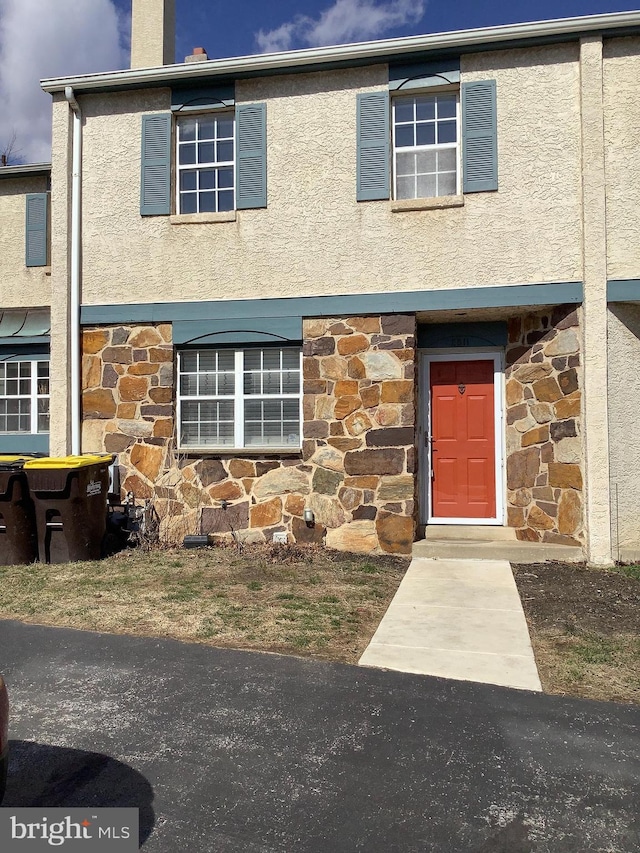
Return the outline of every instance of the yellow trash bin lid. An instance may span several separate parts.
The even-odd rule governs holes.
[[[45,469],[49,470],[74,469],[78,469],[91,466],[98,464],[105,464],[110,465],[113,461],[115,457],[111,454],[88,454],[83,456],[72,455],[64,457],[47,457],[35,459],[30,459],[24,464],[25,469]]]

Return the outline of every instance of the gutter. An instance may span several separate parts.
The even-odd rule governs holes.
[[[81,428],[80,415],[80,285],[81,269],[81,180],[82,158],[82,117],[80,107],[76,99],[73,87],[66,86],[64,92],[73,114],[72,145],[71,227],[70,264],[69,320],[70,336],[70,372],[71,416],[71,455],[80,455],[80,432]]]
[[[4,166],[0,167],[0,179],[5,178],[16,178],[24,176],[29,176],[50,175],[51,171],[51,163],[36,163],[34,164],[29,164],[9,166]]]
[[[640,11],[633,11],[508,25],[325,47],[165,66],[42,80],[41,85],[44,91],[51,93],[64,91],[68,85],[81,92],[159,85],[193,81],[204,78],[238,76],[243,74],[270,73],[307,70],[318,64],[342,64],[391,61],[395,58],[408,58],[408,54],[415,53],[453,51],[462,52],[479,48],[496,49],[514,42],[558,40],[560,36],[573,41],[585,35],[613,31],[618,35],[640,33]]]

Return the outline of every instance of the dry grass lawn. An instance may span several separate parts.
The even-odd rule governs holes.
[[[220,646],[302,655],[352,663],[357,662],[378,625],[408,566],[408,559],[367,555],[353,555],[321,549],[286,546],[251,546],[238,551],[235,547],[123,553],[99,562],[0,567],[0,618],[108,632],[168,637]]]

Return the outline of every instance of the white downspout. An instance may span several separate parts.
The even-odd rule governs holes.
[[[82,139],[82,118],[80,108],[71,86],[66,86],[65,97],[73,112],[71,214],[70,279],[69,309],[70,325],[70,375],[71,413],[71,453],[79,456],[81,447],[80,390],[81,357],[80,348],[80,317],[81,199]]]

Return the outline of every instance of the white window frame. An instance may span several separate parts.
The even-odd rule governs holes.
[[[461,105],[460,88],[456,86],[443,88],[439,87],[426,90],[413,90],[404,92],[400,91],[392,96],[391,101],[392,160],[392,199],[399,201],[408,201],[412,199],[399,199],[397,195],[396,182],[397,175],[396,158],[398,153],[414,153],[422,151],[433,151],[456,148],[456,190],[455,195],[462,195],[462,155],[461,132]],[[396,133],[395,106],[398,101],[427,96],[450,95],[456,95],[456,142],[396,148]],[[416,198],[445,198],[449,196],[419,196]]]
[[[303,361],[302,348],[294,344],[290,346],[284,345],[274,349],[299,349],[298,367],[300,380],[299,391],[295,393],[261,394],[244,394],[244,351],[270,349],[270,347],[246,345],[234,349],[234,395],[186,395],[181,392],[182,361],[183,355],[194,351],[188,349],[178,350],[176,393],[176,418],[177,440],[179,450],[187,452],[202,452],[235,454],[299,452],[302,446],[303,430]],[[244,403],[248,400],[269,400],[270,398],[298,400],[299,440],[296,444],[280,445],[266,445],[250,444],[245,446],[245,428]],[[217,445],[210,444],[202,445],[183,444],[181,439],[182,433],[182,402],[204,402],[217,400],[232,401],[234,405],[234,443]],[[220,351],[220,347],[198,347],[197,351]]]
[[[49,435],[50,429],[39,431],[38,426],[38,404],[41,399],[50,402],[50,373],[48,378],[49,386],[49,393],[43,394],[38,392],[38,378],[37,371],[39,363],[51,364],[48,357],[38,356],[8,359],[3,362],[4,365],[30,363],[30,394],[20,394],[14,395],[0,394],[0,400],[4,401],[19,400],[30,400],[30,430],[0,430],[0,435]],[[50,415],[50,405],[46,413]]]
[[[233,206],[227,211],[200,211],[200,195],[202,191],[198,187],[195,192],[196,200],[196,213],[223,213],[235,211],[237,204],[236,170],[237,162],[236,129],[236,119],[234,109],[183,115],[178,115],[175,122],[175,210],[178,215],[193,215],[181,213],[181,173],[190,171],[198,173],[202,170],[211,169],[217,171],[222,168],[227,168],[231,167],[233,176],[232,187],[224,190],[232,189],[233,195]],[[209,118],[219,120],[230,120],[233,124],[233,133],[231,139],[233,146],[233,160],[207,163],[180,164],[180,146],[188,144],[198,144],[198,140],[184,142],[180,142],[180,123],[192,120],[197,121]],[[217,207],[219,189],[214,190]],[[215,148],[216,141],[214,138],[213,143]],[[195,191],[187,191],[191,194]]]

